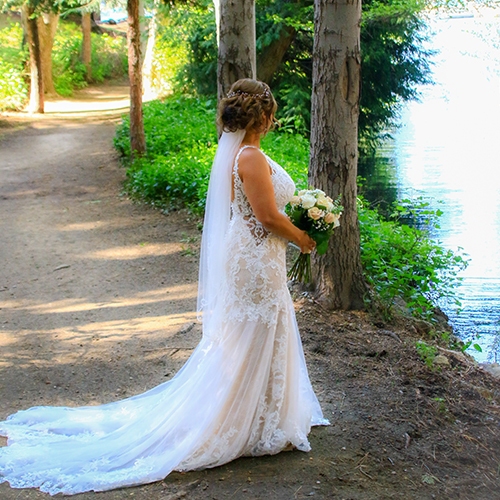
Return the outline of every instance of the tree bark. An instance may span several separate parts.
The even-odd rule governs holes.
[[[87,81],[91,81],[92,76],[91,71],[91,12],[82,12],[82,22],[81,26],[82,30],[82,61],[86,68],[86,77]]]
[[[263,81],[269,84],[271,83],[274,75],[282,61],[284,56],[294,39],[297,31],[291,26],[286,26],[281,30],[279,38],[271,42],[268,46],[264,48],[257,61],[257,73],[259,80]]]
[[[315,256],[315,284],[318,295],[330,308],[345,309],[356,309],[365,307],[363,299],[366,289],[360,258],[360,236],[357,209],[357,140],[360,92],[360,40],[361,0],[315,0],[315,25],[313,59],[313,79],[311,121],[311,152],[309,170],[309,184],[324,191],[334,198],[340,195],[344,209],[339,228],[335,229],[328,251],[325,256]]]
[[[256,50],[255,19],[255,0],[219,0],[219,40],[217,77],[218,81],[218,100],[225,96],[234,82],[242,78],[256,78]]]
[[[44,84],[42,74],[42,63],[40,55],[40,43],[39,39],[37,19],[33,17],[34,10],[31,4],[24,4],[26,15],[26,22],[30,59],[30,98],[28,108],[29,113],[44,113]]]
[[[142,80],[140,27],[139,22],[139,0],[127,0],[128,22],[128,30],[127,34],[128,46],[128,55],[130,90],[130,137],[132,157],[144,155],[146,149],[143,120],[142,97]]]
[[[141,52],[141,63],[143,66],[147,48],[148,38],[148,28],[149,22],[145,15],[145,11],[144,0],[139,0],[139,24],[140,30],[141,36],[140,34]]]
[[[38,17],[37,18],[38,31],[40,44],[40,55],[42,63],[42,74],[44,85],[44,90],[46,94],[55,95],[56,92],[53,81],[52,68],[52,50],[59,19],[59,13],[45,13]]]
[[[152,73],[153,67],[154,49],[156,41],[157,23],[156,19],[158,0],[155,0],[154,6],[149,26],[146,50],[142,67],[143,71],[143,94],[144,100],[149,100],[157,98],[157,92],[153,84],[153,75]]]

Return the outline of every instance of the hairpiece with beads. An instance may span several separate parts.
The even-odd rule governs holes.
[[[227,98],[230,98],[235,96],[250,97],[254,99],[256,99],[270,96],[270,92],[269,92],[268,88],[265,88],[263,92],[259,94],[252,94],[239,90],[234,91],[230,92],[227,94]]]

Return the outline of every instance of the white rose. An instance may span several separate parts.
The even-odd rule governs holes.
[[[293,196],[290,200],[290,204],[293,205],[298,205],[301,201],[301,200],[300,196]]]
[[[302,206],[303,208],[308,209],[314,207],[316,203],[316,198],[311,194],[306,194],[302,196],[301,195],[302,201]]]
[[[318,204],[323,206],[327,207],[329,207],[327,206],[332,204],[328,201],[327,197],[324,196],[324,194],[320,194],[317,199]]]
[[[320,209],[316,207],[313,207],[308,210],[308,215],[311,219],[315,220],[319,220],[323,215],[323,213]]]
[[[307,193],[307,191],[305,188],[304,190],[300,190],[298,193],[298,196],[301,196]]]

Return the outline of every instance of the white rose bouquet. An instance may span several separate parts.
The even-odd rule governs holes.
[[[292,198],[286,208],[286,212],[293,224],[306,232],[316,243],[316,250],[319,255],[326,253],[328,246],[328,242],[333,232],[334,228],[340,225],[339,220],[343,210],[339,199],[334,201],[321,190],[317,189],[315,190],[301,190]],[[301,254],[288,273],[290,279],[302,281],[308,283],[311,278],[311,271],[310,254]]]

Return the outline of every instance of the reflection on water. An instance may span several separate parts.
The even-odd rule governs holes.
[[[445,19],[432,21],[432,48],[439,50],[433,72],[436,85],[423,88],[421,101],[409,104],[402,113],[402,126],[394,132],[392,141],[382,148],[381,155],[388,158],[372,177],[381,185],[391,177],[387,200],[429,196],[432,208],[443,210],[440,227],[433,236],[450,249],[462,247],[471,259],[468,269],[462,273],[464,280],[460,290],[463,297],[463,311],[459,316],[449,304],[443,307],[450,316],[457,332],[465,339],[477,333],[481,335],[478,343],[483,346],[483,354],[474,354],[478,360],[485,361],[494,333],[500,331],[500,57],[500,18]],[[373,199],[377,196],[373,192],[368,198]]]

